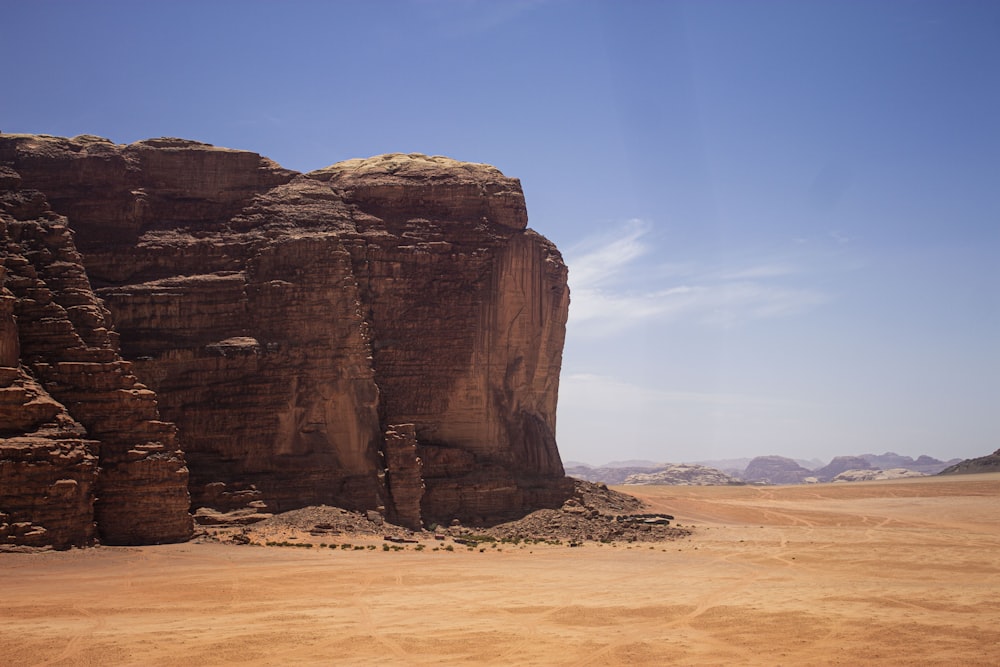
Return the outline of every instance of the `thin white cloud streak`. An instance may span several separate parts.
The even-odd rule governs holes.
[[[603,285],[612,285],[630,263],[648,252],[648,245],[639,240],[649,232],[649,225],[639,220],[630,220],[622,226],[620,233],[611,237],[605,236],[589,239],[574,247],[573,251],[581,252],[580,257],[572,262],[571,275],[572,288],[580,290],[595,289]]]
[[[611,336],[646,322],[693,321],[704,325],[730,327],[746,321],[787,316],[815,306],[827,300],[824,294],[813,289],[774,284],[774,279],[795,276],[795,269],[787,264],[768,263],[696,273],[690,266],[658,264],[651,266],[644,258],[651,254],[652,246],[646,240],[652,228],[650,224],[632,219],[615,236],[603,236],[578,245],[567,253],[570,270],[571,303],[570,322],[574,335],[593,337]]]

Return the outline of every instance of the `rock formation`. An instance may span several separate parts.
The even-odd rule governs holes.
[[[130,363],[121,358],[107,312],[93,292],[65,219],[50,210],[43,193],[23,187],[18,173],[6,167],[0,180],[0,231],[4,244],[0,274],[3,279],[0,375],[5,399],[0,407],[0,512],[8,528],[0,528],[0,538],[9,543],[66,546],[90,543],[97,520],[103,541],[116,544],[152,543],[188,539],[192,529],[185,462],[174,441],[175,425],[159,420],[154,393],[136,379]],[[36,527],[21,535],[15,526],[27,523]]]
[[[631,474],[624,480],[624,484],[635,484],[691,486],[741,485],[745,483],[717,469],[696,464],[668,464],[659,470],[649,473],[639,473]]]
[[[801,466],[793,460],[785,457],[777,456],[762,456],[754,458],[748,465],[743,476],[746,481],[773,484],[795,484],[800,483],[813,475],[811,471]]]
[[[619,466],[610,465],[598,467],[593,467],[583,464],[579,464],[566,468],[566,474],[581,480],[612,485],[624,484],[627,478],[632,475],[653,473],[667,465],[662,463],[648,466]]]
[[[832,478],[831,482],[845,482],[868,481],[887,480],[926,476],[925,473],[915,471],[904,468],[891,468],[886,470],[874,469],[855,469],[843,471]]]
[[[960,462],[960,459],[952,459],[948,461],[944,461],[925,455],[921,455],[914,459],[910,456],[900,455],[893,452],[886,452],[880,455],[868,454],[859,455],[869,464],[867,467],[884,469],[903,468],[928,474],[937,474],[949,466]]]
[[[100,456],[94,517],[104,541],[143,542],[183,539],[190,531],[186,482],[193,510],[276,512],[318,503],[375,510],[413,526],[427,520],[487,522],[562,503],[572,489],[563,472],[554,437],[559,368],[569,299],[565,267],[555,246],[528,228],[521,185],[492,167],[414,154],[352,160],[307,174],[294,173],[256,154],[177,139],[147,140],[123,147],[101,138],[0,135],[0,162],[7,194],[7,288],[13,303],[22,374],[39,382],[65,410],[66,429],[91,456]]]
[[[994,472],[1000,472],[1000,448],[993,453],[982,457],[965,460],[948,467],[939,473],[940,475],[985,473]]]
[[[813,471],[811,476],[814,476],[820,481],[826,482],[832,480],[841,473],[847,471],[866,470],[875,468],[863,458],[854,456],[836,456],[826,465]]]
[[[95,536],[93,489],[97,479],[96,442],[87,440],[83,427],[69,416],[64,407],[55,400],[14,361],[0,369],[0,428],[7,436],[0,439],[0,545],[52,546],[60,548],[91,543]],[[4,303],[12,301],[12,297],[5,297]]]

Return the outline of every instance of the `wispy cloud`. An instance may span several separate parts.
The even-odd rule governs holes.
[[[648,234],[651,227],[649,224],[634,218],[623,225],[612,234],[586,239],[568,252],[578,253],[580,257],[572,263],[572,284],[575,289],[590,289],[613,284],[633,261],[648,252],[649,246],[641,240]]]
[[[848,236],[839,230],[832,230],[828,232],[829,237],[837,243],[841,245],[845,245],[850,243],[854,240],[852,237]]]
[[[695,263],[670,263],[657,256],[651,238],[653,225],[640,220],[630,220],[611,233],[584,241],[567,252],[572,293],[570,321],[576,335],[599,337],[616,334],[643,322],[654,321],[666,323],[684,320],[715,326],[734,326],[749,320],[787,316],[815,306],[826,300],[826,296],[817,290],[795,284],[796,269],[791,264],[780,262],[761,262],[719,267]]]

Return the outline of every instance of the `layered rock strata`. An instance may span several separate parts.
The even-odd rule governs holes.
[[[185,462],[175,443],[175,425],[159,420],[155,395],[133,375],[130,364],[119,356],[117,336],[110,330],[107,311],[93,291],[65,218],[50,210],[43,193],[23,186],[19,174],[7,167],[0,180],[0,237],[3,241],[0,271],[3,281],[3,311],[0,315],[0,374],[4,398],[0,406],[0,513],[8,514],[7,524],[30,522],[39,528],[23,536],[7,531],[6,541],[62,547],[88,544],[93,540],[95,520],[104,543],[137,544],[185,540],[192,532]]]
[[[379,510],[409,525],[454,519],[483,523],[562,503],[572,488],[564,476],[554,437],[558,378],[568,302],[566,268],[553,244],[529,229],[520,183],[487,166],[413,154],[347,161],[306,175],[289,171],[256,154],[176,139],[149,140],[124,147],[89,135],[72,139],[0,134],[0,164],[18,173],[21,191],[42,191],[71,240],[73,231],[86,274],[100,299],[66,310],[95,337],[86,344],[108,347],[108,356],[88,363],[118,364],[118,386],[135,400],[133,423],[158,431],[142,439],[174,452],[173,423],[189,469],[193,509],[279,511],[315,504]],[[67,401],[91,370],[40,364],[32,373],[62,382]],[[82,417],[69,411],[105,449],[109,420]],[[105,478],[103,459],[98,483],[114,495],[129,485],[126,475]],[[102,536],[109,516],[96,512]],[[118,337],[124,362],[114,353]]]
[[[91,544],[95,537],[94,508],[94,488],[97,478],[96,442],[86,439],[84,428],[69,416],[64,407],[56,401],[36,382],[15,364],[0,368],[0,429],[6,435],[0,439],[0,545],[51,546],[58,548]],[[5,297],[4,302],[12,301],[13,297]]]

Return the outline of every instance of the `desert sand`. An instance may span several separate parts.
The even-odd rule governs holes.
[[[724,665],[1000,665],[1000,474],[842,484],[766,487],[625,487],[696,531],[686,540],[653,544],[511,547],[448,551],[408,548],[403,551],[312,549],[192,543],[134,548],[100,548],[59,552],[0,554],[0,662],[4,665],[170,665],[285,664]]]

